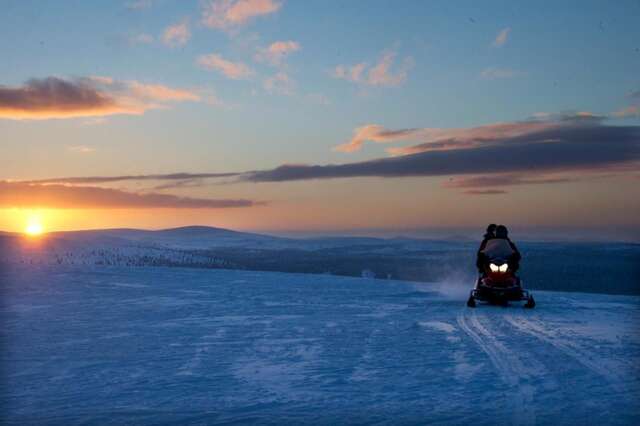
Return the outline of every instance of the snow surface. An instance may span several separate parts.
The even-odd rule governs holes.
[[[2,387],[0,391],[0,424],[285,424],[289,423],[424,424],[640,424],[640,335],[637,328],[640,309],[639,297],[569,293],[535,292],[539,307],[528,311],[515,304],[508,308],[481,305],[474,310],[465,307],[466,282],[435,285],[330,276],[202,269],[13,265],[0,270],[1,302]]]

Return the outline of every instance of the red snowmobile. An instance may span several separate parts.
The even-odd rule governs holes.
[[[475,307],[477,299],[491,304],[506,305],[510,302],[521,301],[526,301],[524,308],[535,308],[535,300],[529,292],[523,289],[521,280],[515,273],[516,266],[512,260],[514,252],[509,241],[505,239],[496,238],[488,241],[485,247],[480,253],[484,270],[478,278],[467,302],[467,307]]]

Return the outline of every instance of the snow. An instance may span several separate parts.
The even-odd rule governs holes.
[[[0,270],[2,300],[0,305],[3,385],[0,389],[0,410],[5,424],[206,424],[361,423],[403,424],[410,423],[459,424],[640,424],[640,335],[637,328],[640,311],[640,297],[535,291],[538,307],[528,311],[515,304],[508,308],[480,305],[475,310],[464,307],[466,282],[423,284],[335,276],[204,269],[100,267],[83,265],[8,265]]]

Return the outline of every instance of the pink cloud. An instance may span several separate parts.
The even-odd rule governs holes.
[[[354,130],[352,138],[346,143],[338,146],[334,148],[335,151],[344,152],[351,152],[358,151],[363,145],[367,141],[382,143],[392,142],[402,140],[414,139],[418,137],[423,129],[403,129],[395,131],[385,129],[383,126],[375,124],[367,124],[367,125],[359,127]]]
[[[163,85],[153,84],[144,84],[134,81],[129,83],[130,90],[134,96],[138,98],[159,101],[196,101],[200,100],[200,96],[192,91],[171,88]]]
[[[204,5],[202,13],[202,20],[204,25],[211,28],[220,29],[228,29],[241,26],[246,24],[257,17],[268,15],[277,11],[281,8],[282,3],[271,0],[213,0]]]
[[[336,151],[347,152],[352,152],[360,150],[365,142],[386,143],[413,140],[422,142],[418,145],[407,147],[389,148],[388,152],[394,155],[405,155],[428,151],[477,147],[482,144],[489,144],[493,140],[519,136],[529,133],[561,126],[562,122],[550,121],[523,121],[525,122],[498,123],[471,128],[454,128],[450,129],[432,128],[418,128],[390,130],[376,124],[369,124],[355,129],[352,138],[347,142],[334,148]]]
[[[206,55],[202,55],[198,57],[197,62],[203,68],[210,70],[215,70],[229,78],[234,79],[245,79],[250,77],[254,72],[246,65],[240,62],[236,62],[228,61],[218,54],[213,53]]]
[[[494,40],[492,44],[495,47],[501,47],[506,44],[511,28],[506,28],[502,29],[498,34]]]
[[[413,59],[410,57],[405,57],[401,64],[393,70],[396,53],[392,50],[386,50],[380,56],[377,62],[373,66],[369,67],[367,63],[359,63],[351,66],[339,65],[335,67],[331,74],[334,78],[347,80],[355,83],[372,86],[387,87],[393,87],[401,85],[406,81],[409,71],[413,65]]]
[[[281,65],[285,58],[285,57],[294,52],[300,50],[300,44],[297,42],[289,40],[290,41],[278,41],[273,43],[267,47],[259,50],[255,57],[255,60],[267,62],[275,66]]]
[[[619,118],[640,117],[640,108],[637,106],[630,106],[628,107],[612,113],[611,115],[617,118]]]
[[[291,79],[287,73],[280,71],[274,75],[265,79],[263,83],[263,86],[266,91],[270,93],[276,93],[285,95],[289,95],[293,94],[295,86],[295,82]]]
[[[187,19],[167,27],[164,32],[162,38],[164,44],[170,47],[177,47],[185,45],[191,36]]]

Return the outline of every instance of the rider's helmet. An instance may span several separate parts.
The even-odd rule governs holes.
[[[497,226],[495,231],[496,237],[497,238],[508,238],[508,231],[505,225],[500,225],[498,226]]]

